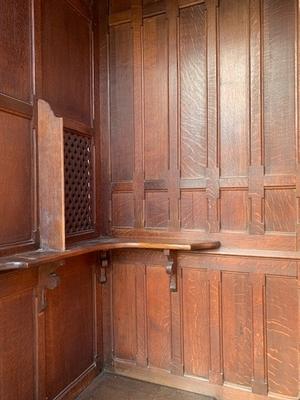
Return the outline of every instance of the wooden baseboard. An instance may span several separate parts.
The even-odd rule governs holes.
[[[208,396],[215,398],[217,400],[296,400],[298,398],[268,393],[270,395],[259,395],[251,392],[251,388],[246,388],[241,386],[225,383],[221,385],[212,384],[207,380],[189,376],[183,376],[173,375],[167,371],[155,369],[150,367],[146,368],[137,366],[130,363],[114,360],[114,366],[106,369],[106,372],[120,375],[135,379],[183,390]]]

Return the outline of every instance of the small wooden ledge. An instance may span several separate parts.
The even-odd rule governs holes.
[[[164,241],[151,239],[147,240],[103,237],[97,239],[78,243],[70,247],[64,251],[45,250],[41,249],[31,252],[23,253],[0,259],[0,272],[5,271],[9,271],[28,268],[32,266],[59,261],[67,258],[89,253],[101,251],[107,251],[117,249],[149,249],[158,250],[181,251],[191,251],[212,250],[220,247],[220,242],[216,241],[193,242],[172,240]]]

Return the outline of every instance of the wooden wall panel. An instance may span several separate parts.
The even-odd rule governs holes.
[[[113,320],[114,352],[114,356],[120,359],[127,360],[136,360],[137,345],[136,341],[137,337],[136,316],[136,269],[135,265],[114,263],[113,280]]]
[[[145,113],[144,134],[145,180],[166,179],[169,164],[168,149],[168,61],[167,42],[168,32],[167,21],[165,15],[160,15],[144,20],[143,36],[144,56],[144,107]]]
[[[110,14],[122,12],[127,10],[130,9],[131,5],[131,1],[129,0],[110,0]]]
[[[247,176],[249,162],[248,158],[249,130],[249,1],[221,0],[220,5],[219,27],[220,43],[219,51],[220,53],[220,121],[220,158],[221,176]]]
[[[91,90],[91,72],[92,68],[91,64],[92,42],[90,22],[85,17],[81,15],[66,1],[52,0],[46,0],[42,2],[42,97],[49,102],[56,114],[84,123],[89,126],[92,124]]]
[[[263,3],[263,44],[264,48],[263,59],[263,73],[264,79],[263,83],[264,95],[263,99],[264,121],[265,166],[267,174],[289,174],[295,172],[295,142],[296,138],[295,131],[295,47],[295,0],[289,0],[285,1],[277,0],[265,0]]]
[[[148,360],[149,366],[156,367],[161,369],[170,370],[171,355],[171,309],[169,285],[169,278],[164,267],[156,266],[147,266],[147,322],[148,330],[147,334],[148,340]]]
[[[87,255],[76,258],[69,259],[63,267],[58,270],[60,281],[60,285],[55,290],[47,292],[48,306],[45,313],[46,323],[46,392],[48,398],[52,399],[90,367],[91,367],[94,361],[94,336],[93,332],[94,326],[93,289],[93,271],[92,266],[94,262],[94,256]]]
[[[110,29],[110,87],[111,109],[110,118],[111,134],[111,169],[112,178],[113,182],[133,180],[134,156],[134,141],[133,118],[133,65],[132,42],[132,32],[130,24],[123,24]]]
[[[112,196],[112,223],[113,227],[134,227],[134,213],[133,194],[125,192],[115,192]]]
[[[182,228],[187,229],[206,230],[207,226],[207,218],[208,208],[207,199],[205,191],[192,190],[194,191],[181,191],[181,223]]]
[[[295,232],[296,228],[296,205],[295,190],[291,189],[271,189],[265,191],[265,212],[266,230],[273,232],[279,231],[280,232]]]
[[[180,84],[180,104],[181,142],[180,146],[181,154],[181,178],[197,178],[205,176],[205,169],[207,166],[207,53],[207,19],[206,6],[202,4],[180,10],[180,24],[179,28],[180,36],[179,40]]]
[[[0,368],[0,398],[3,400],[33,400],[35,388],[34,381],[34,340],[35,336],[34,319],[34,303],[33,290],[27,290],[19,293],[15,293],[5,298],[1,298],[0,305]]]
[[[183,269],[183,285],[182,289],[183,297],[183,331],[184,353],[184,364],[185,374],[208,378],[210,362],[210,339],[209,316],[209,283],[207,279],[206,271],[190,269]]]
[[[169,201],[167,192],[154,192],[148,191],[150,192],[146,192],[145,199],[145,224],[147,228],[154,228],[165,229],[168,227],[169,215]]]
[[[222,310],[223,332],[223,347],[224,369],[224,380],[233,383],[247,386],[251,386],[252,372],[252,324],[251,293],[247,274],[229,273],[222,273]]]
[[[299,323],[296,311],[298,308],[298,294],[297,279],[278,277],[267,277],[266,291],[267,314],[266,318],[267,322],[267,352],[268,368],[269,388],[270,392],[297,397],[299,393],[298,388],[299,371],[298,350]]]
[[[0,231],[0,244],[13,244],[19,242],[29,241],[32,236],[32,221],[33,217],[32,200],[32,195],[33,191],[32,184],[32,156],[32,139],[31,124],[29,120],[9,114],[4,112],[0,112],[0,147],[1,151],[0,162],[0,170],[2,171],[0,175],[0,218],[1,222]]]
[[[31,102],[32,98],[32,77],[31,56],[32,52],[31,45],[32,24],[31,19],[31,1],[27,0],[10,0],[8,1],[1,1],[0,6],[0,34],[1,38],[0,45],[0,91],[4,94],[26,102]]]
[[[248,226],[248,195],[247,191],[243,190],[237,190],[233,191],[227,190],[222,190],[221,193],[221,229],[231,231],[246,231]]]

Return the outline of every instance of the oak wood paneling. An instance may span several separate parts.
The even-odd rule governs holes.
[[[145,199],[145,224],[147,228],[153,228],[166,229],[168,225],[169,217],[169,201],[167,192],[154,192],[150,191],[146,192]]]
[[[1,222],[0,231],[0,245],[29,241],[32,237],[33,221],[33,210],[32,165],[32,134],[30,121],[26,119],[2,112],[0,112],[0,147],[1,151],[0,162],[0,218]]]
[[[110,14],[122,12],[127,10],[130,9],[131,5],[131,1],[129,0],[110,0]]]
[[[168,84],[168,67],[167,36],[168,38],[167,21],[165,15],[158,15],[144,20],[143,36],[144,56],[144,104],[145,110],[144,135],[145,179],[149,180],[162,179],[167,178],[168,164]]]
[[[248,195],[247,191],[237,190],[233,191],[221,191],[221,229],[225,230],[234,231],[246,231],[248,224]]]
[[[147,266],[147,313],[148,360],[149,366],[156,367],[161,369],[170,370],[171,354],[171,310],[169,284],[169,278],[164,268],[159,266]]]
[[[32,32],[31,9],[31,1],[27,0],[10,0],[0,2],[0,34],[1,38],[0,45],[0,92],[4,94],[26,102],[31,102],[32,96],[32,69],[31,56],[32,52],[31,39]]]
[[[206,271],[187,269],[183,269],[183,286],[182,290],[183,296],[183,331],[184,353],[184,366],[186,374],[191,375],[208,378],[209,372],[210,348],[209,313],[209,283],[207,277]]]
[[[263,56],[264,75],[263,86],[264,93],[263,98],[264,121],[265,165],[267,174],[288,174],[295,172],[295,120],[294,116],[295,112],[295,72],[294,68],[295,62],[295,0],[289,0],[285,1],[277,0],[265,0],[263,3],[263,45],[264,49]]]
[[[134,140],[133,117],[133,71],[132,32],[130,24],[122,24],[111,28],[110,35],[110,93],[111,103],[110,122],[111,132],[111,156],[112,180],[115,182],[132,180],[133,176],[134,160]]]
[[[180,36],[179,40],[180,52],[179,60],[180,66],[180,105],[181,141],[180,145],[181,153],[181,178],[197,178],[205,176],[205,169],[207,166],[207,56],[206,52],[207,40],[207,29],[206,6],[202,4],[180,10],[179,25]]]
[[[296,205],[295,190],[291,189],[275,189],[271,190],[265,190],[265,214],[266,230],[273,232],[277,231],[282,232],[295,232],[296,228]]]
[[[117,192],[112,194],[112,225],[115,227],[134,227],[134,213],[133,194],[125,192]]]
[[[181,191],[181,226],[185,229],[189,229],[206,230],[207,226],[207,222],[208,206],[207,199],[205,191],[193,190],[195,191]]]

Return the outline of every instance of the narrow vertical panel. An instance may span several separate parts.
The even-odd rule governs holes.
[[[179,61],[180,69],[180,107],[181,113],[180,117],[181,127],[180,143],[181,159],[181,178],[197,178],[205,176],[205,169],[207,166],[207,48],[207,13],[205,5],[197,5],[180,10],[180,32],[179,43],[180,57]]]
[[[249,4],[248,0],[244,1],[228,0],[220,0],[220,16],[219,20],[220,38],[220,133],[221,159],[220,163],[221,169],[221,176],[247,176],[249,162],[248,158],[249,126],[249,17]]]
[[[145,265],[137,265],[136,268],[136,304],[137,334],[137,348],[136,361],[138,365],[146,367],[147,365],[147,343],[146,320],[146,269]]]
[[[134,207],[133,194],[125,192],[117,192],[112,194],[112,223],[113,227],[120,227],[122,228],[127,227],[129,228],[134,226]]]
[[[182,228],[187,229],[205,230],[207,227],[208,207],[207,203],[207,199],[205,191],[198,191],[182,191],[181,196],[181,224]]]
[[[171,354],[171,311],[170,300],[169,277],[164,267],[152,266],[147,266],[147,311],[148,333],[148,358],[149,366],[157,367],[161,369],[170,370]]]
[[[169,217],[169,201],[167,192],[146,192],[145,211],[145,224],[147,228],[153,228],[166,229],[168,225]]]
[[[291,189],[276,189],[272,190],[265,190],[265,222],[267,231],[276,232],[295,232],[296,228],[296,201],[295,190]]]
[[[264,67],[263,72],[263,81],[264,97],[263,101],[264,119],[265,166],[267,174],[287,174],[295,172],[295,136],[295,26],[295,14],[296,8],[294,0],[265,0],[263,10],[263,22],[264,26],[263,41],[264,45],[263,63]]]
[[[208,378],[209,374],[210,345],[209,330],[209,284],[205,271],[189,269],[183,269],[183,324],[184,346],[184,370],[187,375],[193,375]]]
[[[134,150],[134,136],[133,113],[133,64],[132,41],[132,32],[130,24],[123,24],[123,25],[112,27],[110,33],[110,96],[111,150],[111,156],[112,180],[116,182],[120,181],[133,180]]]
[[[221,191],[221,230],[240,231],[246,231],[248,224],[248,196],[247,191],[238,190],[232,191]]]
[[[120,359],[127,360],[135,360],[136,356],[136,331],[136,280],[135,265],[119,264],[115,263],[113,267],[113,313],[114,349],[114,356]]]
[[[297,279],[280,277],[267,277],[266,288],[267,324],[267,343],[268,365],[268,377],[269,389],[271,392],[294,397],[298,397],[298,375],[299,371],[298,356],[298,317],[297,313],[298,307],[298,286]]]
[[[167,179],[167,174],[169,161],[168,150],[168,64],[167,40],[168,36],[167,21],[165,15],[161,15],[144,20],[144,33],[143,37],[144,55],[144,91],[145,125],[144,130],[145,140],[144,144],[145,158],[145,178],[149,180],[154,179]]]
[[[223,347],[224,369],[224,380],[229,382],[246,386],[251,386],[252,374],[252,321],[251,298],[251,293],[247,274],[229,273],[223,273],[222,280],[222,304],[223,326]]]

